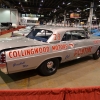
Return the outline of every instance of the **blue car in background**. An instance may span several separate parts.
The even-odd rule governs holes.
[[[91,33],[94,33],[91,35],[96,36],[100,36],[100,30],[98,29],[93,29],[92,28]]]

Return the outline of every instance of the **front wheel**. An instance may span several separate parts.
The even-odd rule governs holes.
[[[56,58],[52,58],[54,59],[50,59],[45,61],[40,65],[38,69],[41,74],[47,76],[51,75],[55,73],[56,73],[57,70],[59,66],[59,60]]]
[[[93,55],[93,59],[95,60],[99,59],[100,55],[100,48],[98,48],[98,49]]]

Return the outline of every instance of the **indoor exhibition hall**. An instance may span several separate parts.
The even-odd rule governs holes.
[[[100,0],[0,0],[0,100],[100,100]]]

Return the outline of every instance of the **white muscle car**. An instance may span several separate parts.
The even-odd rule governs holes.
[[[93,56],[94,59],[98,59],[100,56],[100,38],[90,37],[90,39],[82,28],[74,28],[60,27],[48,26],[44,27],[44,26],[42,27],[36,27],[25,37],[17,37],[1,39],[0,42],[0,67],[1,71],[8,74],[13,73],[34,69],[38,69],[41,74],[46,75],[50,75],[54,74],[57,70],[59,66],[59,64],[64,62],[90,55],[94,55]]]

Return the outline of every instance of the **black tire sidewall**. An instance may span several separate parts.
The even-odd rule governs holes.
[[[99,49],[99,56],[100,54],[100,48],[96,49],[98,50],[93,54],[93,57],[95,60],[99,59],[100,55],[99,57],[97,53]]]
[[[56,58],[52,59],[50,59],[45,61],[40,65],[39,70],[40,73],[45,76],[48,76],[53,74],[56,73],[57,70],[59,66],[59,60]],[[50,61],[53,61],[55,69],[54,71],[49,71],[47,67],[47,63]]]

